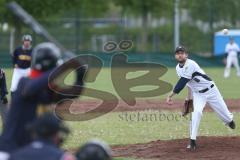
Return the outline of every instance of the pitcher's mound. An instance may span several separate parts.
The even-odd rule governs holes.
[[[187,160],[196,160],[194,159],[201,160],[240,160],[240,137],[198,137],[197,146],[197,150],[193,152],[187,151],[186,147],[189,141],[188,139],[170,140],[162,141],[164,140],[153,141],[148,143],[140,144],[134,144],[119,146],[113,146],[113,152],[115,157],[132,157],[138,159],[140,158],[147,159],[180,160],[182,159]]]

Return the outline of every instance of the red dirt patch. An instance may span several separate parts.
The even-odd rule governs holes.
[[[240,137],[198,137],[197,143],[198,147],[195,152],[190,152],[185,149],[188,143],[189,139],[170,140],[166,141],[160,140],[147,143],[138,144],[120,145],[112,146],[113,150],[114,157],[126,157],[150,159],[178,160],[182,159],[191,160],[240,160]],[[136,106],[129,106],[121,100],[117,107],[112,111],[129,111],[150,110],[148,109],[157,110],[182,110],[183,100],[179,100],[175,101],[174,105],[168,106],[164,101],[156,100],[138,100]],[[74,102],[71,107],[71,112],[79,112],[83,113],[93,109],[97,107],[102,101],[86,100],[80,100]],[[240,111],[240,99],[233,100],[226,100],[227,105],[231,111]],[[64,105],[60,107],[60,111],[69,110]],[[212,110],[208,107],[206,107],[207,112]],[[111,106],[111,102],[107,104]]]
[[[193,152],[187,151],[186,147],[188,143],[189,139],[170,140],[166,141],[160,140],[147,143],[139,144],[135,144],[116,146],[112,146],[114,157],[130,157],[140,159],[138,158],[151,159],[177,160],[183,159],[188,160],[196,160],[194,159],[201,160],[239,160],[240,158],[240,137],[198,137],[197,146],[197,150]]]
[[[165,101],[161,100],[137,100],[137,101],[136,105],[132,106],[127,105],[125,102],[121,101],[119,101],[119,103],[115,109],[112,111],[130,111],[149,110],[181,110],[184,102],[183,100],[175,100],[173,105],[167,105]],[[97,107],[101,102],[102,101],[92,100],[80,100],[74,102],[71,107],[71,112],[79,112],[83,113],[87,111],[91,110]],[[240,99],[230,99],[225,101],[230,110],[233,111],[240,111]],[[208,111],[212,111],[209,107],[205,107],[205,110]],[[68,109],[63,106],[60,110],[65,110]],[[108,108],[108,106],[105,106],[101,111],[105,112],[104,111],[104,109]],[[108,102],[108,105],[111,105],[111,102]]]

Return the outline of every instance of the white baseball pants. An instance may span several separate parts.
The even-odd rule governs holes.
[[[197,135],[199,126],[201,120],[202,114],[202,112],[207,102],[209,104],[212,109],[216,112],[218,116],[223,122],[227,124],[231,122],[233,119],[233,115],[228,109],[216,85],[212,88],[209,87],[209,89],[207,92],[203,93],[193,92],[193,102],[194,110],[192,113],[192,120],[190,123],[190,138],[194,140],[196,140]]]
[[[238,56],[227,56],[226,66],[225,69],[224,74],[224,78],[228,78],[230,76],[230,72],[232,64],[233,64],[237,71],[237,76],[240,76],[240,69],[238,60]]]
[[[30,68],[25,69],[15,68],[14,69],[12,79],[10,91],[12,92],[16,91],[18,84],[21,78],[26,77],[28,76],[30,72]]]

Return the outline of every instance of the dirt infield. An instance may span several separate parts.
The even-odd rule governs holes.
[[[130,111],[149,110],[181,110],[184,102],[183,100],[175,100],[173,105],[167,105],[165,101],[161,100],[137,100],[137,101],[136,105],[132,106],[127,105],[127,104],[120,100],[117,106],[113,111]],[[71,111],[74,112],[85,112],[93,109],[97,107],[101,102],[102,101],[87,100],[80,101],[82,100],[72,103],[74,104],[71,107]],[[240,99],[228,99],[230,100],[225,100],[227,104],[231,111],[240,111]],[[211,111],[212,110],[208,107],[205,107],[206,112],[207,111]],[[107,106],[105,106],[105,109],[109,107]],[[63,107],[62,110],[67,109]],[[111,102],[109,102],[109,105],[111,105]]]
[[[188,139],[172,140],[164,141],[160,140],[147,143],[139,144],[134,144],[119,146],[112,146],[113,150],[114,157],[130,157],[138,159],[142,158],[145,159],[151,159],[174,160],[179,160],[183,159],[188,160],[196,160],[194,159],[201,160],[240,160],[240,137],[199,137],[198,139],[197,150],[193,152],[187,151],[186,147],[188,143]]]
[[[188,143],[189,139],[169,140],[160,140],[154,141],[147,143],[136,144],[120,145],[112,146],[113,152],[114,157],[130,157],[138,159],[152,159],[175,160],[179,160],[183,159],[188,160],[240,160],[240,137],[198,137],[198,149],[194,152],[190,152],[185,149]],[[117,107],[113,110],[114,112],[148,110],[168,110],[172,111],[177,110],[181,110],[183,104],[183,100],[179,100],[175,101],[174,105],[168,106],[164,101],[156,100],[138,100],[136,106],[129,106],[121,100]],[[100,101],[88,101],[77,101],[72,104],[71,108],[71,112],[79,112],[83,113],[92,110],[102,102]],[[236,100],[226,100],[226,102],[231,111],[240,112],[240,99]],[[207,111],[212,111],[208,106],[204,109]],[[60,110],[67,110],[63,106]],[[111,103],[108,104],[111,105]]]

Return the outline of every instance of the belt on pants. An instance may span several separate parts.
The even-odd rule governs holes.
[[[206,88],[202,90],[199,91],[199,93],[204,93],[208,91],[209,90],[214,87],[214,84],[213,84],[209,87],[211,88]]]

